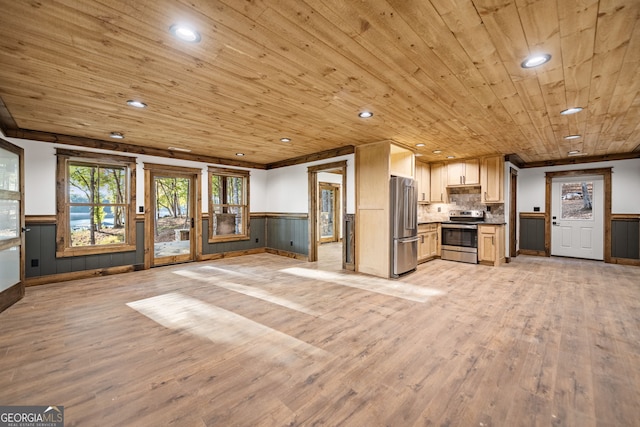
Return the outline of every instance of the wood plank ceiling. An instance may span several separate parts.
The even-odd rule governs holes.
[[[351,146],[388,139],[414,149],[426,161],[479,156],[496,153],[516,154],[526,163],[566,158],[572,149],[581,155],[601,156],[638,151],[640,143],[640,1],[636,0],[250,0],[63,0],[29,1],[0,0],[0,124],[5,135],[127,150],[264,167],[324,151],[347,152]],[[171,24],[188,22],[202,34],[200,43],[180,42],[169,31]],[[531,53],[551,53],[551,61],[537,68],[525,69],[519,65]],[[134,109],[125,104],[132,98],[149,104],[145,109]],[[582,113],[566,116],[559,113],[569,107],[584,107]],[[116,141],[109,138],[111,132],[121,132],[126,139]],[[375,113],[369,120],[357,117],[365,109]],[[575,140],[565,140],[566,135],[581,135]],[[168,151],[168,146],[192,151]]]

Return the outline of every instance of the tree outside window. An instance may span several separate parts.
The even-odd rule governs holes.
[[[249,223],[248,219],[249,213],[249,171],[215,168],[209,168],[209,241],[211,242],[249,239]]]
[[[58,207],[57,248],[57,256],[71,256],[85,254],[135,250],[135,208],[132,203],[133,197],[131,183],[135,176],[135,161],[130,158],[64,150],[58,150],[58,186],[57,203]]]

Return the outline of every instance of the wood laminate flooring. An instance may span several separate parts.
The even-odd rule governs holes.
[[[498,268],[436,260],[420,265],[417,272],[397,280],[386,280],[350,272],[323,270],[319,265],[266,253],[206,262],[169,266],[138,272],[27,288],[26,297],[0,315],[0,405],[64,405],[66,426],[488,426],[640,426],[640,268],[569,259],[521,256]]]

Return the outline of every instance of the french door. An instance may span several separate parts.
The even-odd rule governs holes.
[[[199,223],[199,176],[200,170],[173,167],[161,165],[145,165],[146,181],[145,238],[147,258],[145,262],[149,267],[193,261],[198,257],[197,247],[198,237],[201,230]]]
[[[0,273],[0,312],[24,296],[24,242],[23,235],[24,225],[23,156],[23,149],[0,139]]]

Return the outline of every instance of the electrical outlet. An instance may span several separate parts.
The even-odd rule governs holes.
[[[139,206],[138,209],[139,213],[144,213],[144,208],[143,206]]]
[[[293,241],[290,241],[290,246],[293,246]]]
[[[255,241],[255,243],[259,243],[259,238],[256,238]]]

